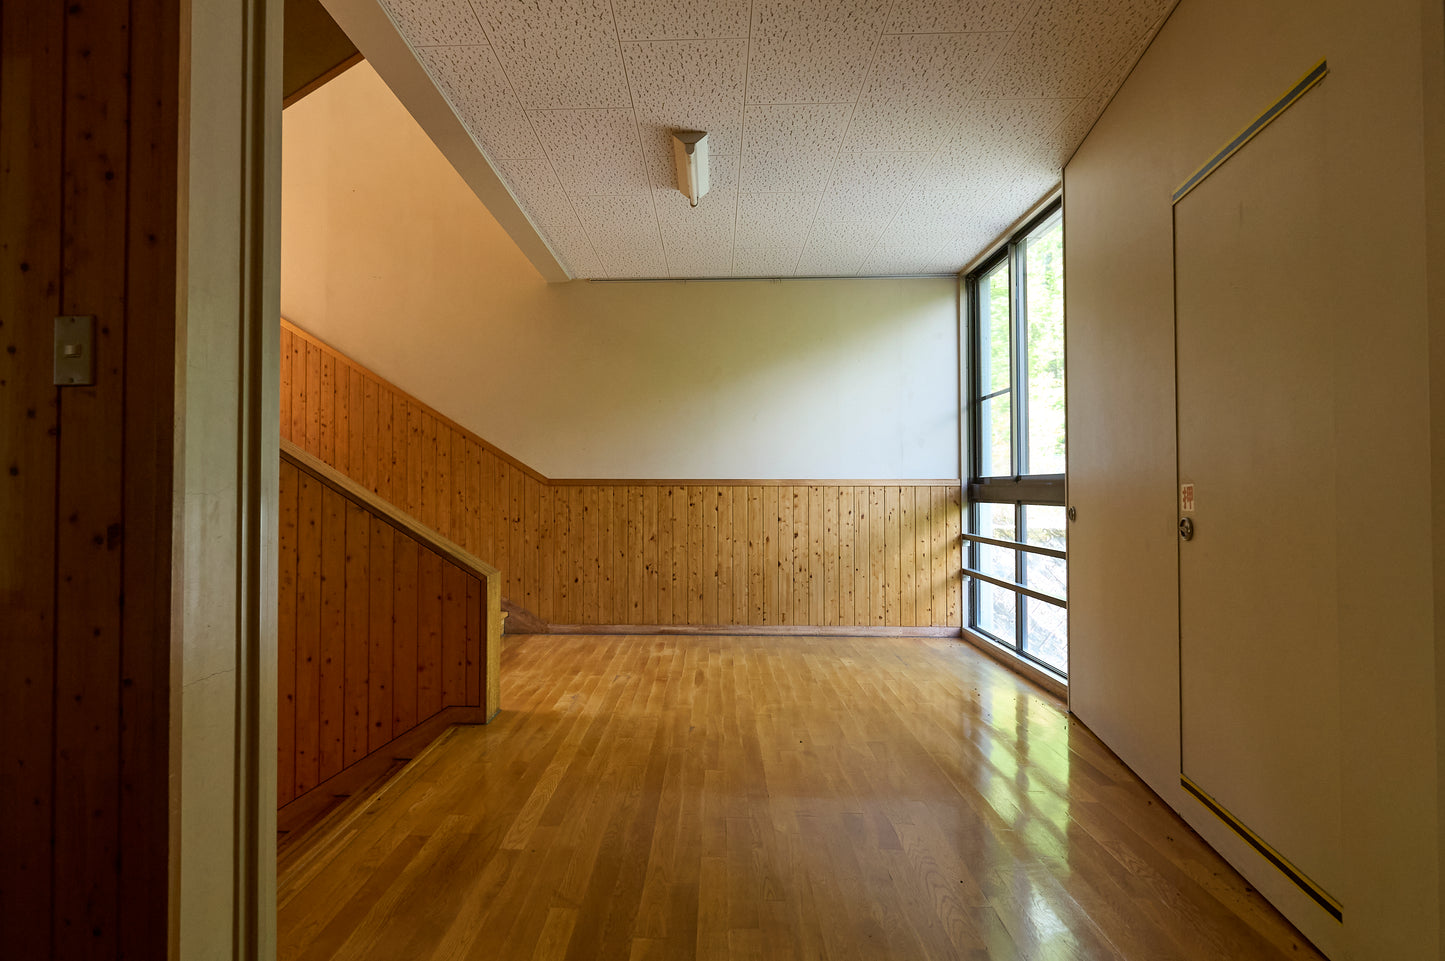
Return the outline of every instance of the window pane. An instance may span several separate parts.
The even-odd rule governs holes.
[[[1065,444],[1063,238],[1061,217],[1055,217],[1030,235],[1024,242],[1026,288],[1027,372],[1027,474],[1063,473]]]
[[[1051,666],[1062,674],[1067,674],[1067,610],[1029,597],[1025,599],[1028,630],[1023,647],[1026,652]]]
[[[1061,550],[1066,549],[1066,514],[1065,507],[1059,506],[1029,504],[1023,507],[1025,522],[1025,543]]]
[[[977,582],[978,596],[975,627],[1016,648],[1018,644],[1016,606],[1018,594],[985,582]]]
[[[980,303],[980,334],[982,342],[979,354],[981,395],[985,396],[1010,387],[1010,364],[1011,360],[1009,286],[1008,264],[1006,260],[979,280],[977,290]]]
[[[1009,393],[1005,393],[982,402],[980,411],[983,440],[980,452],[980,475],[985,477],[1008,476],[1013,473],[1011,463],[1011,443],[1012,413]]]

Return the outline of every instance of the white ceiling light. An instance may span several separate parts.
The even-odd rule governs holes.
[[[672,134],[674,155],[678,180],[678,188],[689,200],[693,207],[697,206],[699,198],[706,194],[709,188],[707,133],[698,131],[677,131]]]

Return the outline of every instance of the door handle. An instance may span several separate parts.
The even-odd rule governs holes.
[[[1191,518],[1186,517],[1181,519],[1178,526],[1180,536],[1183,540],[1188,541],[1192,539],[1194,531],[1194,526]]]

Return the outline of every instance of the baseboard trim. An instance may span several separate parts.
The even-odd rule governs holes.
[[[992,659],[1061,700],[1067,705],[1068,701],[1068,688],[1065,682],[987,638],[965,628],[960,632],[963,639]]]
[[[960,628],[943,626],[909,627],[889,626],[738,625],[620,625],[550,624],[547,633],[553,634],[604,635],[707,635],[730,636],[806,636],[959,638]]]
[[[347,796],[373,782],[398,760],[409,760],[424,749],[451,726],[458,724],[484,724],[491,720],[483,707],[467,706],[452,706],[443,709],[359,760],[279,808],[276,823],[278,831],[289,832],[308,827],[324,811],[335,804],[337,798]]]

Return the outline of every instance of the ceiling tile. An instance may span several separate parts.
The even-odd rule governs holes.
[[[659,244],[657,216],[649,193],[644,192],[627,195],[576,196],[573,201],[579,219],[600,254],[604,256],[629,248],[646,248]]]
[[[928,272],[927,268],[933,264],[935,248],[923,246],[897,247],[885,247],[880,245],[874,248],[862,265],[859,272],[865,275],[904,275]]]
[[[826,186],[851,109],[849,105],[817,104],[780,106],[748,105],[745,118],[740,188],[749,192],[820,192]]]
[[[644,193],[651,188],[642,164],[633,110],[548,110],[530,112],[529,117],[565,189],[573,196],[588,194],[625,194]]]
[[[807,237],[819,198],[817,194],[789,193],[756,193],[739,196],[735,242],[740,246],[768,248],[791,248],[795,254]]]
[[[580,278],[604,276],[602,265],[590,241],[581,227],[548,226],[543,232],[544,237],[554,251],[564,262],[572,276]]]
[[[972,189],[980,178],[1010,175],[1018,167],[1037,163],[1036,145],[1061,122],[1075,106],[1074,101],[1058,100],[971,101],[961,112],[959,133],[950,144],[942,148],[919,180],[919,185],[927,189]]]
[[[717,277],[730,276],[732,271],[732,245],[718,246],[677,246],[667,245],[666,250],[667,264],[670,276],[679,278],[696,277]]]
[[[894,153],[849,153],[839,157],[818,214],[819,220],[850,220],[890,218],[907,194],[912,192],[915,181],[929,163],[931,154],[919,152]]]
[[[1086,95],[1101,77],[1167,13],[1173,0],[1038,0],[980,86],[979,96],[989,98],[1077,98]]]
[[[957,105],[972,96],[979,81],[1007,42],[1008,34],[987,33],[908,36],[887,36],[882,40],[864,92],[867,98],[936,101]]]
[[[673,186],[655,188],[654,199],[657,218],[664,244],[670,250],[675,246],[699,247],[711,245],[731,248],[737,206],[736,161],[725,156],[710,160],[710,190],[700,199],[697,207],[692,207],[686,197]]]
[[[718,40],[639,43],[623,44],[623,52],[649,170],[656,186],[673,183],[672,130],[701,130],[708,134],[709,154],[737,157],[741,151],[746,40]],[[659,181],[657,175],[666,170],[667,179]]]
[[[382,0],[382,5],[405,38],[415,47],[438,44],[485,44],[487,40],[472,9],[465,0]]]
[[[493,159],[542,158],[544,154],[523,110],[512,92],[505,75],[488,46],[439,46],[419,48],[417,52],[426,69],[451,103],[458,117]]]
[[[615,249],[604,251],[602,255],[603,265],[608,277],[624,279],[630,278],[639,279],[664,277],[668,276],[665,256],[659,242],[654,241],[652,246],[638,246],[628,249]]]
[[[1029,4],[1018,0],[896,0],[885,31],[892,34],[958,33],[988,31],[1007,31],[1015,29],[1023,14],[1028,10]]]
[[[631,106],[610,4],[605,0],[528,0],[524,4],[502,0],[474,0],[477,14],[522,103],[529,109]]]
[[[800,246],[788,247],[748,247],[738,246],[734,252],[732,275],[742,277],[779,277],[792,275],[800,253]]]
[[[848,129],[846,149],[864,151],[932,151],[951,139],[959,128],[958,106],[937,100],[913,102],[865,97],[858,105]]]
[[[560,184],[549,161],[520,159],[498,162],[499,172],[537,226],[561,225],[576,226],[578,221],[573,205]]]
[[[881,231],[881,225],[877,223],[819,223],[814,224],[811,236],[804,248],[796,271],[796,275],[851,275],[856,273],[872,250]]]
[[[855,101],[883,27],[891,0],[755,0],[753,5],[747,99],[749,104],[850,103]]]
[[[646,40],[723,38],[747,38],[750,0],[612,0],[618,34],[623,41]]]

